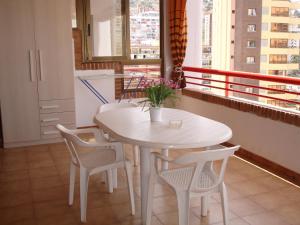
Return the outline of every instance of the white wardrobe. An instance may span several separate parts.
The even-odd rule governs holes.
[[[9,147],[43,143],[54,142],[58,140],[59,135],[54,126],[58,123],[62,123],[70,127],[74,126],[75,120],[73,67],[72,40],[71,9],[71,5],[70,0],[0,0],[0,99],[3,129],[4,146]]]

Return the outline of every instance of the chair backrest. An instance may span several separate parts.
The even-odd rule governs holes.
[[[238,150],[240,146],[236,146],[232,147],[224,147],[219,149],[188,153],[172,161],[172,163],[184,165],[188,165],[195,164],[194,170],[191,181],[189,185],[189,189],[196,192],[198,188],[200,192],[204,190],[197,187],[198,178],[204,172],[208,170],[211,172],[209,174],[215,175],[210,178],[214,180],[213,184],[209,187],[203,189],[211,189],[215,187],[220,184],[224,180],[224,176],[228,160],[228,158],[234,154],[234,152]],[[221,162],[221,168],[219,172],[220,173],[216,173],[213,168],[213,162],[220,160]]]
[[[122,102],[120,103],[110,103],[104,104],[99,107],[98,113],[100,113],[111,110],[116,109],[122,108],[126,108],[137,107],[137,104],[130,102]]]
[[[76,150],[76,146],[81,144],[82,140],[73,132],[62,125],[60,124],[55,125],[60,132],[65,142],[70,153],[71,157],[73,163],[79,166],[81,164],[80,159]]]

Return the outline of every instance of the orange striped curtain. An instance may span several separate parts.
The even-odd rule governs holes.
[[[169,0],[168,8],[169,14],[170,38],[171,52],[173,63],[173,69],[172,73],[171,78],[180,85],[180,88],[185,88],[186,84],[183,71],[182,70],[182,66],[185,56],[187,40],[187,29],[186,6],[186,0]]]

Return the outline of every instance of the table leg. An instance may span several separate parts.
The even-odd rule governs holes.
[[[140,147],[140,177],[141,183],[140,181],[141,189],[141,206],[142,224],[145,225],[146,223],[147,203],[148,188],[149,184],[150,172],[150,166],[151,149],[149,148],[144,147]]]
[[[168,168],[168,162],[164,161],[163,163],[162,161],[162,170],[167,170]],[[169,152],[168,149],[162,149],[162,155],[168,157],[169,153],[168,155]]]

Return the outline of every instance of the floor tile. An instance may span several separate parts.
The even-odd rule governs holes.
[[[171,212],[177,211],[177,200],[175,196],[170,196],[166,197],[158,197],[153,200],[153,212],[157,215],[162,213]]]
[[[14,207],[4,208],[0,209],[0,224],[11,224],[11,223],[29,219],[33,219],[34,217],[33,207],[32,204],[24,204]]]
[[[246,181],[233,183],[229,185],[239,192],[242,196],[246,196],[258,194],[268,192],[269,190],[265,185],[257,183],[253,180],[248,180]]]
[[[37,178],[31,179],[31,185],[32,189],[36,190],[37,189],[46,189],[54,187],[62,186],[63,184],[60,177],[58,176],[51,176],[53,177]]]
[[[30,183],[29,179],[23,179],[21,180],[12,181],[4,182],[0,182],[0,193],[15,193],[20,192],[24,193],[25,192],[29,192],[30,190]]]
[[[253,201],[247,198],[241,198],[239,199],[230,201],[229,204],[229,209],[235,213],[237,215],[241,217],[249,215],[266,211],[266,209],[261,206]]]
[[[300,224],[300,203],[295,203],[297,204],[293,204],[282,206],[274,210],[274,213],[281,215],[286,221],[293,225],[297,225]]]
[[[74,210],[70,205],[69,207],[66,200],[53,200],[49,201],[36,203],[33,204],[35,215],[35,217],[39,219],[53,216],[57,216],[66,214],[74,212]]]
[[[256,195],[248,197],[252,200],[256,202],[256,203],[269,210],[277,208],[283,205],[291,204],[294,201],[283,196],[283,194],[279,191],[272,191],[274,192],[269,192]]]
[[[66,214],[58,216],[52,216],[44,218],[38,219],[37,221],[37,225],[79,225],[80,223],[75,216],[71,213],[66,213]]]
[[[119,224],[122,222],[120,221],[119,221],[117,216],[117,212],[114,212],[112,208],[110,206],[106,206],[106,207],[97,208],[93,209],[89,209],[87,212],[87,224],[100,225],[110,225]],[[77,221],[81,220],[80,219],[80,214],[79,209],[76,214]]]
[[[201,224],[210,224],[217,223],[223,221],[223,215],[221,205],[220,203],[213,203],[209,205],[209,208],[208,215],[204,217],[202,216],[201,215],[201,207],[192,208],[193,213],[199,218],[201,219]],[[230,210],[229,211],[229,219],[237,218],[237,215],[235,214]]]
[[[281,188],[286,188],[290,186],[290,184],[283,180],[272,175],[268,175],[270,176],[259,177],[255,179],[255,182],[261,184],[262,184],[268,188],[268,189],[273,190],[277,190]]]
[[[29,174],[28,170],[20,170],[18,171],[1,172],[0,175],[0,183],[3,182],[10,182],[22,180],[26,180],[29,179]]]
[[[25,192],[22,192],[18,193],[0,193],[0,200],[1,198],[0,204],[0,208],[13,207],[25,204],[29,204],[32,203],[32,196],[30,192],[24,193]]]
[[[156,215],[160,222],[161,221],[163,224],[168,225],[178,225],[178,213],[177,211],[175,212],[168,212]],[[197,217],[191,212],[190,211],[189,218],[189,224],[192,225],[196,225],[203,224],[199,221],[201,220]]]
[[[33,198],[33,202],[37,203],[38,202],[48,201],[53,200],[67,200],[68,196],[68,191],[67,187],[63,186],[58,186],[60,187],[55,187],[47,189],[43,189],[33,190],[32,193]]]
[[[244,220],[240,218],[234,218],[236,219],[229,220],[229,224],[232,225],[249,225],[249,223],[248,223]],[[224,223],[222,222],[218,223],[212,225],[224,225]]]
[[[256,214],[249,216],[243,217],[243,219],[251,225],[288,225],[290,224],[286,221],[280,216],[272,212],[266,212],[264,213]]]
[[[42,178],[48,177],[57,176],[58,174],[56,167],[52,166],[54,167],[44,167],[40,168],[32,169],[29,170],[29,175],[31,179]]]

